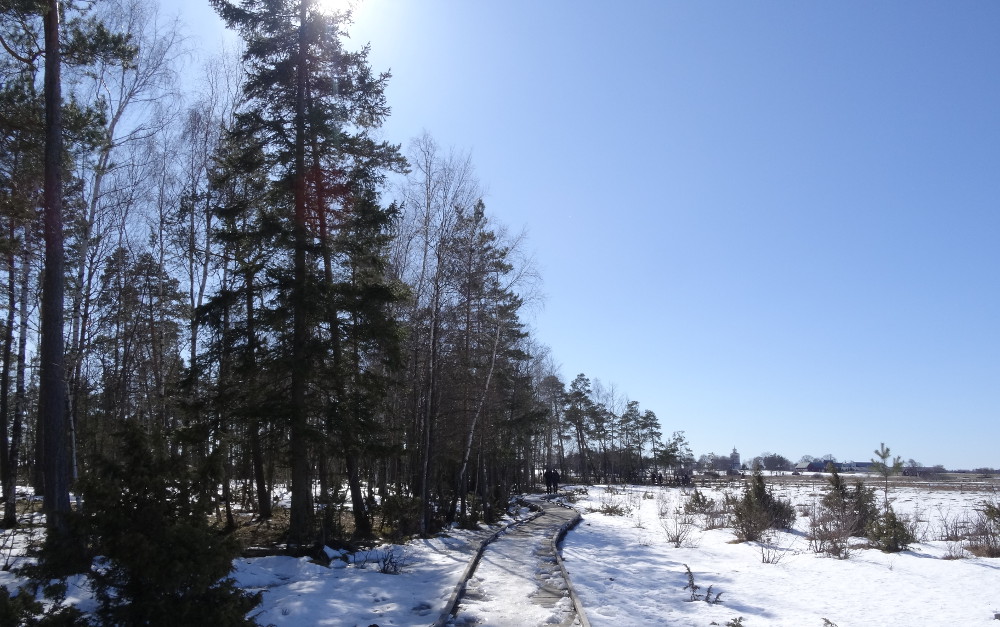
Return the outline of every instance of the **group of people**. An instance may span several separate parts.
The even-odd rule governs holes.
[[[546,494],[554,494],[558,492],[558,486],[560,479],[560,474],[555,469],[549,468],[544,471],[543,476],[546,487]]]

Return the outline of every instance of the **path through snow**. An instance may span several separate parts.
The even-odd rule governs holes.
[[[487,547],[473,575],[469,581],[455,616],[449,625],[481,625],[499,627],[531,625],[580,625],[567,584],[556,558],[554,540],[561,530],[575,522],[579,515],[573,510],[555,505],[538,497],[530,501],[545,510],[541,516],[512,528]]]

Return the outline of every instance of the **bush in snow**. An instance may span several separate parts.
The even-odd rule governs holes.
[[[676,548],[686,547],[692,548],[698,544],[691,537],[696,525],[696,518],[694,514],[677,506],[671,497],[672,491],[661,491],[656,495],[658,518],[668,542]]]
[[[684,505],[684,512],[688,514],[696,514],[702,516],[704,521],[702,527],[706,529],[718,529],[727,526],[730,512],[728,510],[729,500],[719,501],[706,496],[703,492],[695,488]]]
[[[790,529],[795,519],[795,510],[790,502],[775,497],[770,489],[766,486],[762,472],[758,466],[754,471],[750,481],[745,485],[742,498],[728,497],[732,511],[733,527],[738,539],[745,542],[759,540],[767,529]]]
[[[809,548],[816,553],[825,554],[840,559],[848,559],[851,555],[850,533],[849,529],[852,523],[843,521],[827,510],[816,507],[809,520]]]
[[[560,498],[564,501],[571,504],[578,502],[580,498],[588,495],[589,493],[586,487],[577,487],[562,493]]]
[[[813,550],[818,553],[824,553],[840,559],[850,558],[850,538],[864,536],[870,526],[878,517],[875,493],[874,489],[865,487],[860,480],[855,482],[853,488],[849,488],[834,468],[828,478],[830,488],[820,501],[820,505],[810,518],[810,543]]]
[[[939,506],[937,510],[937,516],[938,524],[935,539],[941,541],[958,542],[964,540],[972,527],[973,523],[967,515],[955,515],[950,510],[946,510]]]
[[[915,541],[906,520],[896,515],[891,506],[868,525],[867,537],[874,547],[887,552],[899,552],[907,549],[909,545]]]
[[[696,488],[695,488],[688,498],[684,506],[685,513],[705,515],[717,506],[715,501]]]
[[[390,547],[383,552],[379,557],[379,572],[383,574],[391,574],[396,575],[401,573],[405,566],[406,562],[404,550],[400,547]]]
[[[639,507],[639,497],[635,493],[631,493],[613,486],[609,485],[601,496],[599,507],[590,511],[596,511],[609,516],[628,516]]]
[[[859,537],[863,536],[867,527],[878,515],[876,501],[875,490],[865,486],[861,480],[856,480],[853,487],[849,489],[838,473],[834,470],[829,477],[830,491],[820,500],[824,510],[830,513],[850,536]]]
[[[972,526],[967,545],[967,549],[976,556],[993,558],[1000,557],[1000,503],[994,502],[983,502],[977,510],[977,516]]]
[[[600,504],[596,511],[609,516],[626,516],[631,514],[632,510],[624,499],[616,497],[612,495],[602,495]]]

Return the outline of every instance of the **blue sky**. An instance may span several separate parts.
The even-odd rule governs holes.
[[[842,460],[867,460],[883,440],[902,458],[951,467],[1000,466],[1000,41],[1000,4],[993,2],[634,2],[366,0],[357,7],[352,44],[370,42],[372,66],[394,73],[387,95],[394,112],[383,134],[402,145],[426,129],[442,146],[468,151],[487,190],[487,210],[513,230],[525,229],[544,283],[545,303],[531,322],[537,340],[549,346],[567,382],[580,372],[609,384],[656,413],[666,433],[684,429],[696,453],[740,451],[746,457],[769,451],[792,457],[831,454]],[[184,0],[177,5],[208,46],[220,37],[206,1]]]

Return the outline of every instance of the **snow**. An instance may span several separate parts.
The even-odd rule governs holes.
[[[822,497],[825,481],[801,479],[799,483],[775,486],[776,494],[790,500],[800,513],[791,532],[774,532],[766,543],[737,543],[731,529],[694,529],[679,549],[669,542],[658,512],[678,509],[687,497],[682,489],[654,486],[568,487],[574,506],[585,518],[562,542],[563,560],[592,625],[725,625],[742,616],[744,626],[847,627],[862,625],[995,626],[1000,609],[1000,559],[977,558],[949,559],[962,550],[955,542],[940,540],[942,524],[972,511],[983,500],[996,498],[993,486],[931,491],[916,484],[891,490],[894,509],[919,519],[922,538],[907,551],[893,555],[856,545],[849,559],[839,560],[811,552],[807,535],[809,520],[804,514]],[[278,556],[236,559],[232,576],[242,588],[263,592],[262,602],[253,615],[260,624],[282,626],[333,625],[431,625],[440,617],[477,547],[496,527],[477,531],[450,530],[447,534],[351,555],[330,551],[330,567],[306,559]],[[489,625],[538,625],[556,621],[564,608],[515,601],[529,593],[530,580],[538,574],[537,564],[521,565],[510,538],[502,537],[489,547],[469,586],[472,593],[455,623]],[[83,578],[69,582],[69,599],[86,610],[94,607]],[[719,604],[691,601],[685,564],[690,567],[700,595],[721,593]],[[387,554],[402,566],[398,574],[383,574],[379,569]],[[17,587],[17,574],[0,571],[0,585]],[[703,488],[708,497],[721,498],[723,488]],[[624,515],[600,514],[601,509],[619,509]]]
[[[723,625],[741,616],[745,625],[790,626],[827,625],[824,619],[840,627],[859,625],[996,625],[994,616],[1000,609],[1000,559],[944,559],[953,548],[945,541],[926,540],[901,553],[887,554],[874,549],[857,548],[849,560],[839,560],[815,554],[808,549],[808,519],[801,515],[790,532],[775,532],[768,544],[736,543],[731,529],[693,530],[687,546],[676,548],[668,542],[658,516],[658,501],[679,505],[682,496],[677,488],[635,487],[619,489],[617,497],[630,512],[626,517],[587,513],[584,522],[568,535],[563,545],[563,558],[592,625]],[[902,513],[965,512],[991,493],[932,492],[908,487],[894,492],[896,510]],[[807,508],[822,495],[813,485],[799,485],[775,491],[798,507]],[[689,565],[702,594],[712,585],[712,594],[722,593],[720,604],[691,601],[685,564]],[[585,508],[601,507],[602,487],[590,487],[576,505]],[[928,536],[933,537],[933,520],[926,520]],[[719,490],[706,490],[706,496],[721,498]]]
[[[442,613],[482,534],[455,531],[450,534],[400,545],[386,545],[372,551],[334,559],[329,567],[313,563],[309,559],[275,556],[235,560],[233,577],[239,586],[249,590],[263,592],[262,602],[255,614],[257,622],[279,626],[332,625],[408,625],[433,623]],[[380,559],[390,551],[402,564],[400,574],[380,573]]]
[[[887,554],[874,549],[856,548],[849,560],[838,560],[810,552],[807,539],[808,517],[799,515],[792,532],[775,532],[768,544],[736,543],[731,529],[693,530],[686,547],[674,548],[660,523],[659,510],[680,506],[686,496],[679,488],[641,486],[619,487],[610,492],[603,486],[567,487],[567,491],[582,490],[572,505],[584,514],[584,521],[568,534],[562,545],[562,556],[592,625],[723,625],[741,616],[745,626],[825,626],[824,618],[839,627],[879,624],[885,626],[998,625],[994,617],[1000,610],[1000,560],[982,558],[946,559],[956,552],[955,543],[939,540],[941,521],[968,513],[982,500],[994,498],[993,486],[931,491],[921,487],[895,487],[889,493],[896,511],[923,520],[924,539],[903,553]],[[410,625],[434,623],[472,553],[454,553],[454,546],[463,542],[454,536],[405,544],[407,564],[400,575],[381,575],[375,567],[354,565],[334,571],[288,558],[240,559],[236,578],[245,586],[267,588],[258,622],[279,625]],[[538,625],[551,623],[561,609],[532,605],[526,598],[533,588],[534,566],[517,567],[515,546],[501,538],[488,549],[469,586],[474,598],[464,604],[461,618],[483,625]],[[817,503],[823,492],[824,480],[775,487],[776,493],[804,511]],[[722,593],[718,604],[690,600],[685,563],[690,567],[700,592]],[[630,511],[624,516],[605,515],[594,510],[617,504]],[[504,589],[503,596],[478,591],[480,581]],[[704,489],[708,497],[721,498],[722,489]],[[521,594],[523,604],[509,601]]]

